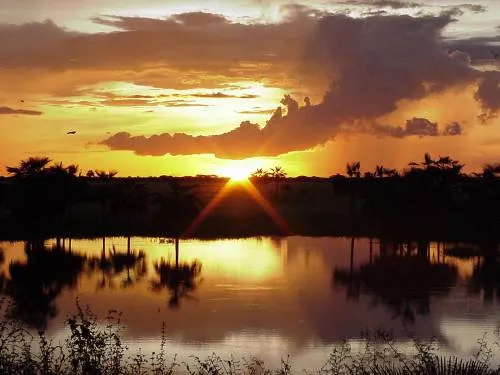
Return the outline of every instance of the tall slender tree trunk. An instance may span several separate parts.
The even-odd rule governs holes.
[[[69,238],[72,234],[72,205],[71,201],[68,205],[67,216],[67,229],[66,234]]]
[[[127,251],[127,255],[130,256],[131,248],[131,219],[130,214],[127,214]]]
[[[103,235],[105,235],[106,229],[106,200],[102,200],[101,203],[101,223]]]
[[[349,193],[349,216],[351,223],[353,222],[354,212],[354,195],[352,191],[352,186]]]
[[[369,241],[369,263],[372,264],[373,258],[373,238],[370,238]]]
[[[175,264],[177,270],[179,266],[179,241],[180,241],[178,236],[177,236],[174,241],[175,243]]]
[[[351,237],[351,244],[350,261],[350,271],[351,275],[353,274],[354,262],[354,237]]]

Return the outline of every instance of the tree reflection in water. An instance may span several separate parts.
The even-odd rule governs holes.
[[[3,270],[1,270],[0,273],[0,291],[6,290],[5,289],[5,287],[7,278]],[[0,268],[5,262],[5,250],[2,248],[0,248]]]
[[[498,256],[498,244],[494,243],[490,243],[488,244],[482,244],[480,250],[483,255],[482,260],[478,262],[474,267],[472,275],[469,281],[469,292],[473,294],[483,294],[484,301],[487,303],[493,302],[494,297],[500,298],[500,260]]]
[[[57,309],[55,301],[65,288],[72,289],[76,287],[78,278],[84,268],[86,258],[81,255],[74,254],[67,251],[62,247],[47,248],[43,241],[26,241],[25,246],[26,261],[13,261],[9,266],[9,275],[5,280],[2,290],[5,295],[11,298],[13,303],[9,310],[9,315],[33,327],[41,329],[45,328],[48,319],[57,315]]]
[[[152,281],[152,289],[156,292],[160,292],[165,288],[169,289],[170,295],[168,303],[169,308],[175,308],[179,307],[181,298],[192,298],[190,294],[192,292],[196,289],[200,281],[201,269],[202,267],[200,262],[196,260],[190,263],[179,263],[177,258],[176,262],[166,261],[163,258],[153,266],[160,279]]]
[[[447,294],[450,288],[455,284],[458,275],[456,266],[439,263],[431,263],[429,256],[429,243],[421,242],[414,247],[414,243],[408,242],[397,244],[389,251],[385,243],[381,242],[380,255],[367,264],[362,265],[355,271],[352,262],[355,247],[351,246],[351,264],[349,269],[334,269],[333,280],[336,285],[341,285],[347,288],[347,298],[358,299],[360,295],[364,294],[372,296],[375,304],[381,303],[389,308],[393,313],[395,318],[401,318],[406,323],[414,323],[417,315],[427,315],[430,311],[430,296]]]
[[[116,279],[120,278],[120,286],[124,288],[129,287],[138,282],[147,274],[147,269],[146,256],[144,251],[135,251],[128,248],[126,252],[119,251],[114,247],[106,253],[104,250],[99,257],[93,257],[88,260],[88,269],[90,273],[101,272],[101,277],[97,285],[97,289],[112,288],[116,287]]]

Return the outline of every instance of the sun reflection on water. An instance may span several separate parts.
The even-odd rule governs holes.
[[[481,325],[473,322],[484,317],[493,317],[500,311],[495,298],[486,302],[481,288],[492,287],[483,279],[473,292],[469,284],[477,273],[478,258],[460,259],[445,255],[443,243],[394,242],[381,240],[324,237],[319,238],[292,236],[210,240],[180,239],[179,269],[186,271],[196,261],[200,266],[187,293],[182,293],[183,284],[190,274],[175,274],[175,245],[171,239],[132,237],[130,252],[127,256],[127,238],[117,237],[98,239],[72,239],[71,254],[85,257],[84,267],[75,270],[73,283],[51,277],[46,280],[63,285],[56,296],[49,301],[55,308],[55,315],[49,318],[48,333],[54,337],[64,337],[64,320],[75,311],[75,300],[77,296],[84,307],[88,303],[99,316],[105,316],[110,307],[124,312],[125,342],[153,350],[158,349],[161,324],[165,322],[170,350],[187,357],[195,353],[201,356],[209,355],[214,351],[223,355],[251,353],[278,362],[282,355],[293,354],[299,363],[316,363],[325,359],[330,349],[344,337],[357,338],[367,323],[392,328],[401,326],[400,315],[394,314],[402,301],[404,309],[413,309],[415,330],[425,338],[436,337],[445,338],[442,344],[459,352],[471,349],[463,343],[468,332],[476,334],[482,329],[491,329],[497,321],[489,318]],[[443,265],[447,275],[456,268],[457,278],[451,276],[449,285],[439,279],[440,290],[433,290],[434,284],[418,283],[421,274],[416,275],[416,283],[405,284],[402,280],[388,280],[390,295],[378,288],[379,278],[391,278],[383,272],[394,257],[396,266],[418,267],[438,275]],[[23,242],[2,242],[0,246],[6,251],[2,269],[6,276],[13,262],[26,273],[40,270],[24,263],[27,256]],[[154,265],[163,258],[168,263],[164,284]],[[45,242],[44,252],[50,253],[58,241],[52,239]],[[428,310],[414,309],[422,297],[428,301]],[[177,292],[180,301],[174,310],[169,302]],[[413,285],[417,294],[407,294],[402,285]],[[336,269],[343,269],[343,279],[333,277]],[[23,293],[33,289],[38,292],[37,286],[29,284]],[[405,337],[397,336],[398,343],[405,343]],[[44,267],[52,257],[46,253]],[[407,272],[406,277],[415,277],[414,272]],[[63,244],[69,254],[67,238]],[[422,248],[429,250],[422,255]]]

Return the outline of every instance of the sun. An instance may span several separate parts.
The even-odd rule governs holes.
[[[232,181],[244,181],[248,179],[253,171],[249,171],[242,169],[231,169],[228,174],[228,175]]]
[[[256,169],[262,168],[263,164],[262,160],[256,159],[246,159],[242,160],[234,160],[228,161],[225,165],[218,168],[217,174],[221,176],[228,177],[235,182],[242,182],[247,180]]]

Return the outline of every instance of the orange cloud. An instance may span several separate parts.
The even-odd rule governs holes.
[[[493,112],[498,110],[497,103],[493,98],[499,88],[490,82],[498,76],[476,71],[462,53],[450,53],[442,48],[441,31],[454,20],[448,13],[438,16],[411,17],[407,16],[375,16],[358,19],[342,15],[325,16],[320,20],[305,49],[305,64],[312,73],[333,78],[321,102],[313,105],[309,99],[302,108],[291,96],[286,96],[281,103],[288,109],[285,116],[279,107],[264,127],[245,121],[232,131],[210,136],[196,137],[186,134],[160,134],[149,137],[137,136],[122,132],[106,139],[101,143],[115,150],[131,150],[142,155],[187,154],[198,154],[211,153],[223,158],[240,158],[256,156],[275,156],[294,151],[306,150],[325,143],[339,134],[353,132],[364,132],[397,137],[415,136],[462,135],[462,126],[457,119],[450,119],[439,129],[437,123],[421,116],[414,116],[402,126],[381,125],[378,118],[396,112],[401,101],[415,101],[458,87],[467,87],[479,81],[479,88],[470,101],[476,100]]]

